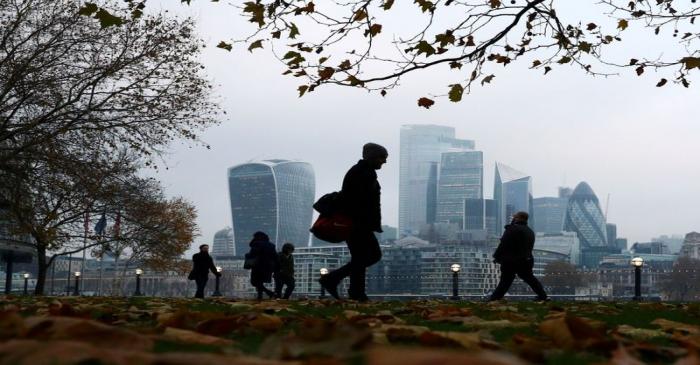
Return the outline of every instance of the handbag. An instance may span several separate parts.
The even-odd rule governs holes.
[[[255,257],[250,253],[246,253],[244,257],[244,263],[243,268],[248,270],[252,269],[256,266],[257,262],[257,257]]]
[[[310,230],[318,239],[332,243],[339,243],[347,240],[349,237],[353,227],[353,222],[347,215],[338,212],[328,215],[320,215],[312,226]]]

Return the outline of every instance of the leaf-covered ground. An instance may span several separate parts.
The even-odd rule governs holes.
[[[441,301],[377,302],[366,304],[320,300],[304,301],[252,301],[140,298],[58,298],[10,297],[0,299],[0,365],[19,364],[85,365],[114,364],[188,365],[193,364],[309,364],[428,365],[451,364],[636,364],[653,363],[700,364],[700,304],[638,303],[598,303],[576,302],[559,303],[509,302],[487,303]]]

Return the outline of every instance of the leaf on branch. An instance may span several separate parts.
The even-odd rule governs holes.
[[[641,17],[646,14],[646,12],[642,10],[639,10],[632,12],[631,15],[638,18]]]
[[[381,90],[380,94],[381,94],[382,97],[385,97],[387,93],[387,91],[385,90]]]
[[[458,102],[462,100],[463,93],[464,89],[460,84],[453,84],[455,85],[451,85],[451,88],[448,95],[449,96],[449,100],[453,102]]]
[[[583,41],[581,42],[580,42],[578,46],[579,50],[584,51],[582,52],[590,53],[592,45],[590,43]]]
[[[358,22],[363,20],[367,18],[367,12],[366,12],[363,7],[362,9],[357,10],[354,15],[353,20],[354,22]]]
[[[224,49],[230,52],[232,49],[232,45],[223,41],[222,41],[215,47],[219,48]]]
[[[111,14],[107,11],[103,9],[99,9],[95,15],[95,18],[99,20],[102,28],[106,28],[112,26],[117,26],[121,25],[125,22],[121,17],[115,16]]]
[[[640,66],[635,69],[635,70],[638,76],[642,75],[644,72],[644,66]]]
[[[629,65],[636,65],[638,61],[638,59],[635,59],[633,57],[630,61]]]
[[[306,85],[302,85],[298,87],[299,95],[299,97],[301,97],[305,94],[309,87],[309,86]]]
[[[454,61],[453,61],[449,64],[451,69],[462,69],[460,68],[464,65],[462,63]]]
[[[309,2],[306,6],[297,8],[294,13],[296,15],[300,15],[303,13],[309,14],[314,12],[315,10],[315,5],[313,2]]]
[[[293,39],[297,38],[295,37],[300,34],[298,27],[292,22],[291,25],[290,29],[289,38]]]
[[[421,53],[425,53],[427,57],[436,53],[436,51],[431,44],[424,40],[421,40],[415,48],[416,49],[418,50],[417,55],[420,55]]]
[[[593,23],[588,23],[586,29],[589,31],[591,31],[597,28],[597,25]]]
[[[628,26],[629,25],[627,20],[623,19],[620,19],[618,23],[618,24],[617,28],[621,30],[625,30]]]
[[[370,25],[369,29],[365,30],[364,36],[366,37],[369,35],[372,37],[374,37],[381,32],[382,28],[382,25],[380,24],[375,24],[377,23]]]
[[[428,11],[433,12],[434,10],[434,5],[431,1],[425,0],[415,0],[414,3],[417,3],[421,8],[422,12],[424,12],[424,13]]]
[[[351,64],[350,60],[345,60],[339,64],[338,68],[342,71],[347,70],[351,68]]]
[[[345,80],[351,83],[349,84],[352,86],[364,86],[364,82],[363,82],[356,77],[352,75],[351,75]]]
[[[663,78],[656,84],[656,87],[661,87],[663,86],[667,83],[667,79]]]
[[[700,69],[700,58],[696,57],[684,57],[681,61],[684,65],[687,70],[690,70],[696,68]]]
[[[489,3],[492,9],[493,7],[494,9],[500,7],[502,5],[500,0],[489,0]]]
[[[571,62],[572,59],[571,58],[567,56],[563,56],[557,63],[561,64],[565,64]]]
[[[552,70],[552,68],[548,66],[545,66],[544,70],[546,71],[544,73],[545,75]]]
[[[496,75],[492,75],[494,74],[484,77],[481,82],[482,86],[486,83],[491,83],[491,82],[495,76]]]
[[[92,3],[85,3],[85,5],[79,9],[78,14],[80,15],[87,16],[91,16],[98,11],[98,7],[96,4]]]
[[[420,97],[422,98],[418,99],[418,106],[421,107],[428,109],[435,103],[434,101],[430,99],[425,97]]]
[[[250,1],[244,3],[244,7],[243,12],[245,13],[249,13],[251,17],[250,16],[249,22],[258,23],[259,27],[263,27],[265,24],[264,17],[265,19],[264,11],[265,13],[265,6],[258,2],[254,2]]]
[[[273,31],[271,34],[272,38],[279,39],[280,39],[281,35],[281,31],[277,30],[278,31]]]
[[[468,35],[470,36],[467,36],[467,41],[465,45],[468,46],[475,46],[475,44],[474,39],[472,35]]]
[[[318,73],[321,81],[322,80],[327,80],[331,78],[335,72],[335,69],[331,67],[326,67],[324,68],[319,70]]]
[[[249,45],[248,50],[250,52],[257,48],[263,48],[262,44],[262,40],[256,40]]]
[[[394,0],[385,0],[382,6],[384,10],[390,10],[394,3]]]
[[[328,60],[328,57],[321,57],[318,62],[320,63],[318,64],[322,64]]]
[[[541,65],[543,63],[539,60],[534,60],[532,65],[531,68],[535,68]]]
[[[454,44],[456,40],[455,36],[454,36],[452,31],[449,30],[445,32],[446,33],[436,35],[435,37],[436,41],[440,43],[440,47],[444,47],[449,44]]]

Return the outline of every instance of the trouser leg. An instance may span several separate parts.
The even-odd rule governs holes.
[[[282,291],[284,283],[284,280],[280,277],[275,277],[274,281],[275,285],[275,289],[274,289],[276,297],[282,297]]]
[[[285,292],[283,298],[284,299],[289,299],[291,295],[295,288],[295,282],[294,278],[287,279]]]
[[[351,297],[360,298],[366,296],[366,268],[378,262],[381,258],[381,251],[377,239],[372,231],[358,231],[352,235],[348,241],[348,245],[351,255],[351,268],[349,294]]]
[[[523,281],[529,285],[534,292],[535,292],[539,299],[547,299],[547,295],[542,285],[538,279],[534,276],[533,269],[534,261],[529,261],[522,269],[518,271],[518,275]]]
[[[500,271],[501,269],[501,276],[498,285],[494,291],[491,295],[490,300],[497,300],[502,299],[512,284],[516,274],[513,268],[508,265],[501,264]]]
[[[204,291],[206,286],[207,280],[207,278],[199,278],[195,280],[195,281],[197,289],[195,294],[195,298],[203,298],[204,296]]]

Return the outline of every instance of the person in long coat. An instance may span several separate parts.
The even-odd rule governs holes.
[[[248,257],[255,262],[251,269],[251,277],[250,282],[256,288],[258,301],[263,298],[263,292],[271,298],[275,298],[275,294],[272,290],[265,288],[265,283],[271,283],[273,274],[278,270],[278,258],[275,245],[271,243],[268,235],[263,232],[256,232],[250,244],[250,249]]]
[[[193,263],[193,267],[188,278],[195,281],[196,285],[196,291],[195,298],[204,298],[204,292],[208,279],[208,274],[210,270],[214,275],[218,276],[222,275],[216,269],[212,258],[208,252],[209,246],[205,244],[200,246],[200,252],[193,255],[192,259]]]

